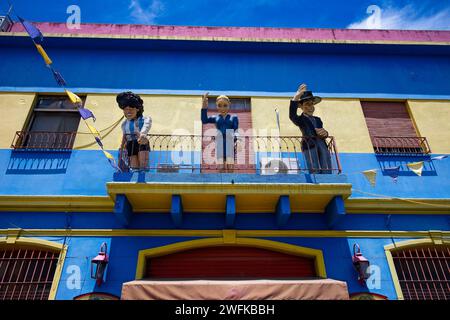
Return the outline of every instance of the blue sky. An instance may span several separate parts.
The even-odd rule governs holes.
[[[138,24],[175,25],[221,26],[295,27],[306,28],[349,28],[450,30],[450,1],[442,0],[346,0],[342,1],[330,0],[213,0],[207,1],[195,0],[52,0],[0,0],[0,11],[5,12],[8,7],[8,1],[12,2],[17,13],[29,20],[38,21],[65,22],[69,16],[66,12],[68,6],[75,4],[81,8],[81,23],[115,23]]]

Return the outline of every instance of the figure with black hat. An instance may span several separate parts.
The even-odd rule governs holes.
[[[132,170],[141,170],[147,168],[150,148],[147,136],[152,124],[152,118],[143,116],[144,107],[143,105],[143,101],[140,96],[132,92],[128,91],[129,92],[123,92],[116,96],[116,100],[119,106],[123,110],[126,120],[122,123],[121,127],[126,140],[126,148],[129,159],[129,165]]]
[[[308,91],[306,84],[301,84],[290,103],[289,117],[292,122],[300,128],[303,136],[301,147],[306,159],[307,166],[310,173],[331,173],[331,156],[325,140],[328,136],[328,132],[323,128],[323,124],[320,118],[313,115],[315,109],[315,105],[321,102],[321,98],[313,95],[312,91]],[[296,114],[298,108],[302,109],[302,113],[300,116]]]

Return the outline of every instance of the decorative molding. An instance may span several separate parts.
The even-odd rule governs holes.
[[[114,209],[114,201],[108,196],[34,196],[12,195],[0,195],[0,215],[2,211],[23,212],[110,212],[112,213]],[[445,214],[449,215],[450,199],[406,199],[354,198],[347,198],[344,203],[347,214]],[[408,202],[408,200],[422,202],[430,205]],[[347,191],[345,186],[344,190],[336,189],[332,192]],[[279,185],[272,185],[275,189]]]
[[[447,214],[448,216],[450,209],[450,199],[417,198],[411,199],[377,198],[349,198],[344,201],[346,212],[349,214]]]
[[[291,43],[314,44],[372,44],[377,45],[381,44],[390,45],[421,45],[444,46],[450,45],[450,42],[444,41],[415,41],[407,40],[403,41],[397,40],[356,40],[334,39],[305,39],[273,38],[225,37],[200,36],[196,37],[190,36],[165,36],[161,35],[157,36],[151,35],[126,35],[104,34],[79,34],[57,33],[46,33],[45,38],[74,38],[97,39],[131,39],[136,40],[140,39],[147,40],[166,40],[189,41],[210,41],[233,42],[254,42],[277,43]],[[28,37],[28,34],[24,32],[8,32],[6,33],[0,33],[0,36],[11,37]]]
[[[77,237],[75,236],[85,237],[83,236],[104,237],[223,237],[224,230],[213,230],[171,229],[22,229],[22,232],[28,236],[57,236],[61,237],[66,236]],[[258,238],[263,237],[282,237],[291,238],[295,237],[308,238],[423,238],[430,239],[430,230],[417,231],[359,230],[260,230],[246,230],[241,229],[232,231],[236,231],[236,237]],[[446,243],[450,240],[450,231],[441,231],[443,242]],[[9,229],[0,229],[0,235],[7,235]]]

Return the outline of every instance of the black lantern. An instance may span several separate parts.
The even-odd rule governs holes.
[[[107,245],[104,241],[101,246],[100,251],[96,257],[91,260],[91,278],[96,280],[97,285],[100,286],[104,281],[104,275],[106,268],[109,259],[107,253]]]
[[[366,280],[369,278],[370,274],[368,274],[368,269],[370,264],[369,260],[364,257],[361,252],[359,245],[355,243],[353,247],[353,255],[352,259],[353,265],[355,269],[358,273],[358,280],[361,284],[365,284]]]

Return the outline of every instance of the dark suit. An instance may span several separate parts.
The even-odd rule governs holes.
[[[331,156],[324,140],[318,136],[315,129],[318,128],[323,128],[323,124],[320,118],[315,116],[307,116],[302,113],[300,116],[297,115],[298,101],[292,101],[291,99],[289,111],[289,118],[294,124],[300,128],[303,137],[301,145],[302,151],[304,153],[308,169],[309,169],[310,173],[331,173]]]

